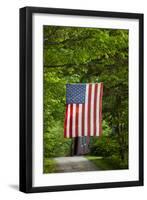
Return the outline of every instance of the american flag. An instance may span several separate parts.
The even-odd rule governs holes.
[[[81,83],[79,84],[66,84],[66,108],[64,126],[64,137],[69,138],[75,137],[90,136],[100,136],[102,133],[102,105],[103,87],[103,83]]]

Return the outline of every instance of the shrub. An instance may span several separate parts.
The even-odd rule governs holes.
[[[110,156],[118,154],[119,150],[119,146],[116,140],[111,138],[111,137],[106,136],[102,136],[101,138],[93,140],[92,144],[90,146],[92,156],[93,155],[105,157],[110,157]]]

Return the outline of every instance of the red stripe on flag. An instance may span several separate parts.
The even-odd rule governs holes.
[[[98,84],[95,84],[94,97],[94,136],[96,136],[96,112],[98,108],[97,109],[97,104],[98,98],[97,100],[98,90]]]
[[[91,118],[91,94],[92,88],[92,84],[89,84],[89,88],[88,99],[88,109],[87,114],[88,112],[87,117],[87,122],[88,128],[88,132],[87,136],[90,136],[91,124],[90,120]]]
[[[102,103],[103,89],[103,83],[101,83],[100,91],[100,95],[99,106],[99,136],[103,135],[102,134]]]
[[[85,106],[86,105],[82,104],[82,136],[86,135],[84,134],[85,130]]]
[[[69,130],[69,137],[72,137],[72,128],[73,118],[72,120],[73,116],[73,104],[71,104],[70,107],[70,117]]]
[[[79,112],[79,104],[77,104],[76,107],[76,113],[75,118],[76,116],[75,123],[75,136],[78,137],[78,128],[79,124],[78,120]]]
[[[64,121],[64,137],[67,137],[66,133],[67,131],[67,115],[68,105],[66,105],[65,120]]]

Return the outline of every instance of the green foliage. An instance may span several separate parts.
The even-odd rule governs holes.
[[[103,110],[103,135],[101,139],[93,138],[91,145],[91,153],[107,157],[112,156],[122,160],[127,163],[128,145],[128,30],[103,29],[93,28],[69,27],[48,26],[44,26],[44,50],[43,54],[44,58],[44,132],[44,157],[49,157],[65,155],[70,155],[71,145],[71,140],[65,139],[63,136],[63,128],[65,109],[65,83],[98,82],[104,82]]]
[[[49,159],[45,158],[44,161],[44,168],[43,169],[44,173],[51,173],[56,172],[56,164],[54,159]]]
[[[86,158],[95,164],[98,168],[98,169],[103,170],[107,170],[122,169],[127,169],[128,167],[127,162],[122,162],[119,157],[115,156],[104,158],[106,157],[91,156],[87,155],[89,156],[86,156]]]
[[[107,136],[102,136],[102,137],[96,140],[95,140],[93,144],[91,144],[91,154],[94,155],[100,156],[107,157],[111,156],[115,154],[118,154],[119,150],[119,146],[116,140],[111,138]]]
[[[63,126],[60,121],[55,121],[57,122],[54,122],[52,127],[50,126],[49,126],[47,131],[44,134],[44,155],[47,159],[49,157],[64,156],[69,155],[70,153],[71,139],[65,139],[63,136]]]

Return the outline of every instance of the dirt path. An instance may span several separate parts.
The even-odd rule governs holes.
[[[99,169],[91,162],[84,157],[82,156],[74,156],[72,157],[61,157],[55,158],[55,160],[57,164],[57,172],[71,172],[88,171],[98,171]]]

